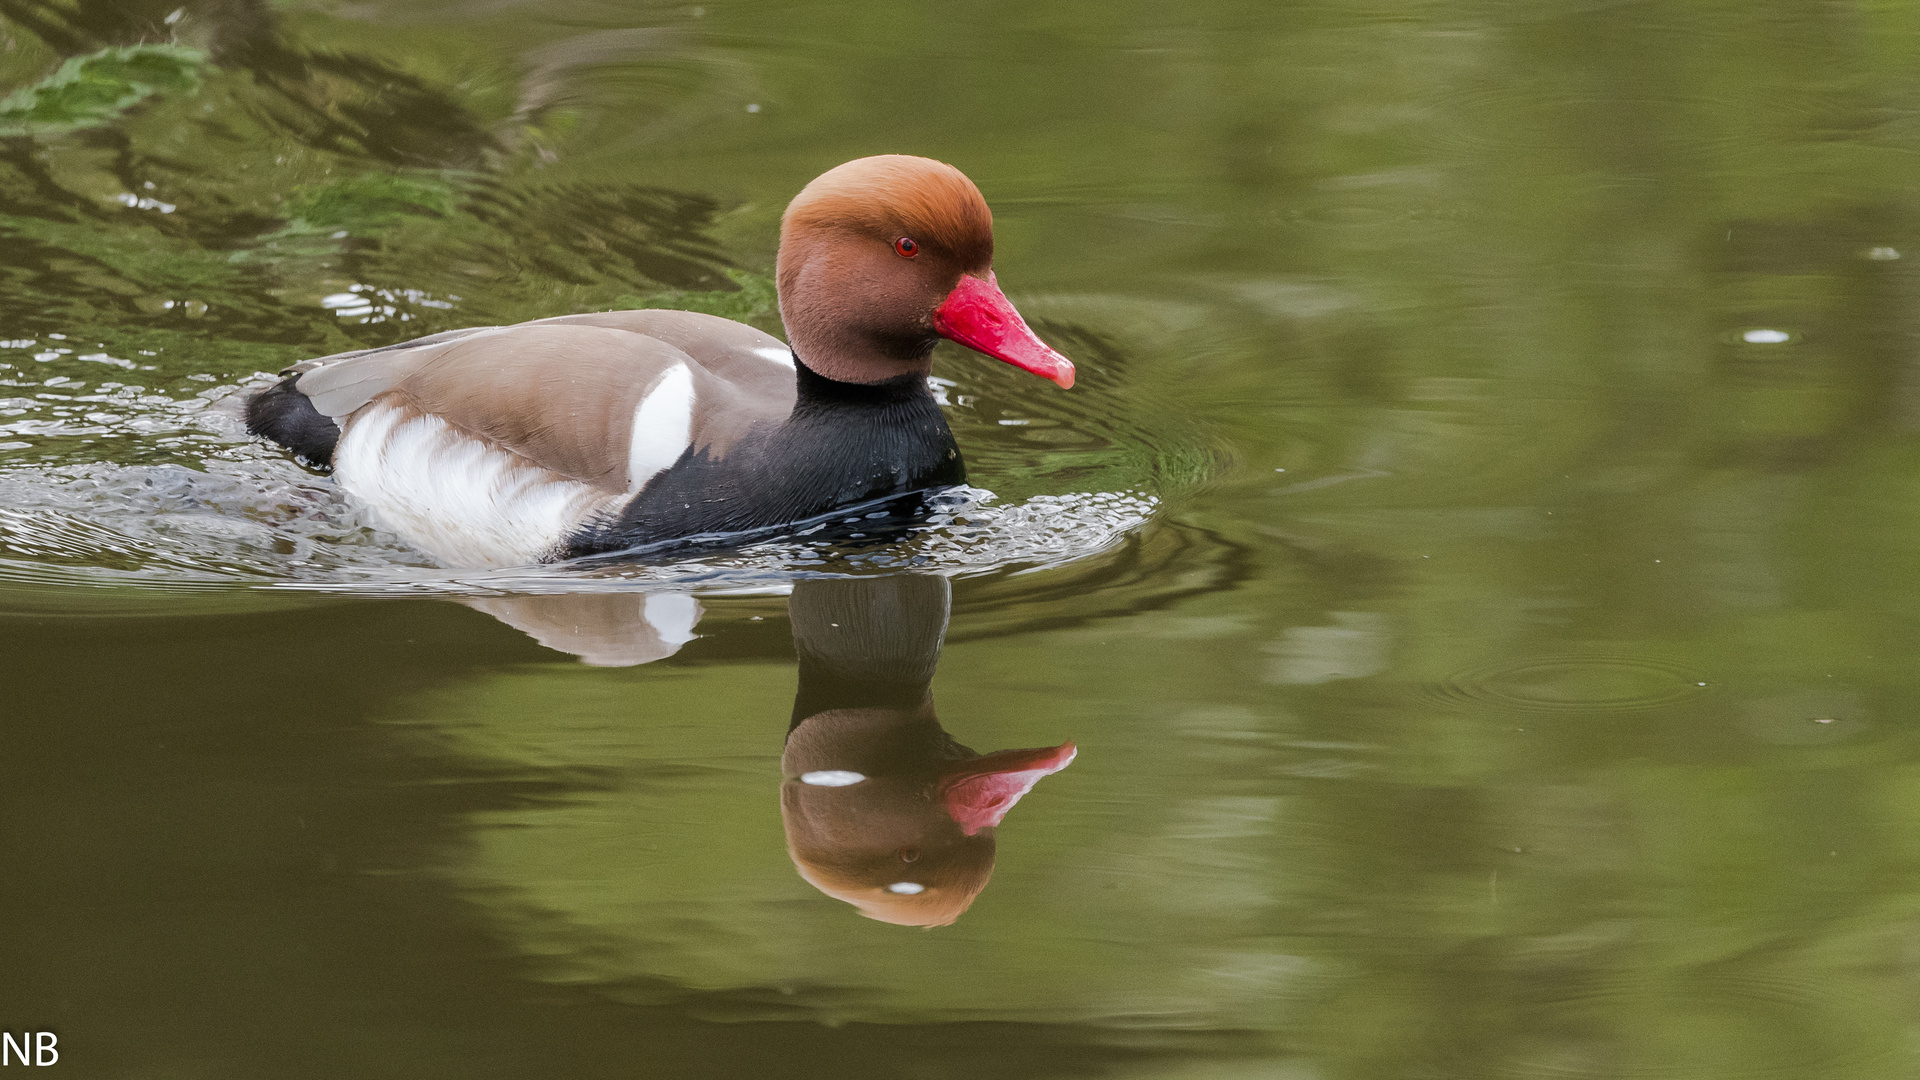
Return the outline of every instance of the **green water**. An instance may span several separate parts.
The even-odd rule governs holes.
[[[0,1031],[55,1031],[65,1075],[96,1077],[1123,1077],[1144,1080],[1559,1077],[1903,1077],[1920,1069],[1920,211],[1920,8],[1884,0],[947,4],[477,0],[0,0],[0,389]],[[1081,365],[1071,393],[945,345],[935,363],[975,489],[910,540],[850,550],[785,543],[675,564],[473,574],[437,568],[279,452],[245,440],[230,412],[237,393],[298,358],[445,329],[616,307],[689,306],[779,329],[768,278],[784,202],[818,171],[871,152],[925,153],[963,167],[995,209],[997,276],[1039,331]],[[814,577],[909,571],[948,578],[952,602],[865,625],[875,640],[946,640],[929,693],[941,727],[978,752],[1076,742],[1079,759],[1032,789],[998,828],[991,881],[953,925],[925,930],[873,921],[802,879],[782,831],[782,759]],[[645,630],[656,601],[685,633]]]

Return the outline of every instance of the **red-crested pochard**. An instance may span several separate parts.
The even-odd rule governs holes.
[[[777,264],[778,303],[791,345],[753,328],[706,314],[664,310],[615,311],[445,332],[406,343],[308,360],[247,403],[247,427],[332,470],[338,483],[392,529],[451,565],[514,565],[627,549],[682,538],[768,529],[877,499],[958,484],[966,477],[958,448],[927,383],[932,347],[942,336],[1069,387],[1074,366],[1033,333],[994,281],[990,211],[975,185],[953,166],[921,157],[888,155],[853,160],[818,177],[793,200],[783,216]]]

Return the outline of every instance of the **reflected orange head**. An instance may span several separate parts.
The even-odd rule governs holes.
[[[948,745],[927,704],[916,710],[861,708],[830,710],[813,716],[791,733],[783,760],[782,813],[789,853],[803,878],[829,895],[850,903],[870,918],[903,925],[948,925],[965,911],[992,876],[995,846],[991,830],[968,836],[947,810],[937,791],[947,762],[931,753],[934,746]],[[806,781],[813,770],[843,770],[863,779],[837,786]]]
[[[1073,744],[977,756],[952,742],[933,719],[930,702],[917,709],[856,708],[822,711],[793,730],[783,760],[782,812],[789,852],[803,877],[829,895],[853,904],[868,917],[896,924],[930,926],[949,924],[968,908],[993,874],[994,827],[1040,777],[1065,767],[1073,758]]]
[[[928,927],[949,925],[965,912],[988,883],[994,869],[995,841],[990,832],[964,837],[952,825],[913,837],[914,843],[889,848],[868,843],[841,846],[817,843],[813,826],[818,823],[803,797],[796,799],[792,780],[783,796],[789,853],[802,877],[825,894],[854,905],[866,917],[893,924]],[[911,863],[902,858],[902,847],[918,856]],[[922,890],[916,893],[892,890],[911,885]]]

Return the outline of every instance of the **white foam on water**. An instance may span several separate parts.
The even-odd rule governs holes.
[[[824,524],[725,547],[558,564],[479,568],[445,565],[380,526],[380,519],[328,477],[304,468],[280,448],[248,436],[239,418],[241,400],[272,380],[264,374],[244,385],[207,386],[190,379],[159,389],[124,381],[137,375],[68,358],[55,386],[44,372],[0,367],[0,588],[123,587],[168,591],[277,590],[364,595],[550,593],[637,591],[661,594],[646,614],[669,638],[687,635],[683,608],[696,596],[781,594],[800,578],[903,572],[959,577],[1062,566],[1114,548],[1151,519],[1160,501],[1144,491],[1076,491],[1007,500],[984,488],[960,486],[935,496],[911,518],[894,508],[860,507],[853,517],[868,538],[851,542]],[[1010,448],[982,444],[977,434],[972,444],[984,454],[1020,457]]]

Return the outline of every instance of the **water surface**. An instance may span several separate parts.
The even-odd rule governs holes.
[[[1166,6],[424,0],[3,0],[0,13],[0,419],[0,1029],[55,1031],[75,1076],[1250,1077],[1889,1077],[1913,1072],[1920,917],[1920,366],[1920,16],[1894,4],[1322,0]],[[437,566],[233,420],[237,397],[299,358],[447,329],[615,307],[690,306],[779,330],[769,278],[781,208],[818,171],[878,151],[930,154],[966,169],[995,208],[998,277],[1040,332],[1081,365],[1071,393],[946,345],[935,368],[972,482],[907,537],[793,538],[672,561],[476,573]],[[1079,756],[1031,786],[991,832],[990,876],[947,925],[925,930],[862,917],[809,862],[782,790],[809,798],[1071,739]],[[943,890],[925,833],[846,840],[909,883]],[[875,771],[843,789],[790,776],[789,737],[824,715],[836,772]]]

